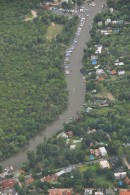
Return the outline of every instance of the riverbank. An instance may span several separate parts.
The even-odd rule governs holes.
[[[28,145],[17,154],[14,156],[6,160],[1,163],[2,166],[5,167],[12,165],[13,165],[14,169],[19,169],[23,162],[27,160],[26,153],[28,151],[35,151],[38,144],[42,143],[44,139],[49,137],[54,134],[58,131],[63,127],[63,123],[67,121],[71,118],[76,116],[77,111],[79,112],[83,110],[83,106],[85,93],[85,84],[83,81],[82,75],[80,74],[80,70],[82,66],[83,48],[84,50],[86,46],[86,42],[90,39],[89,30],[89,26],[93,24],[92,23],[94,16],[98,13],[102,11],[102,7],[103,1],[99,0],[95,1],[96,5],[94,7],[88,6],[87,3],[84,6],[90,10],[88,10],[89,16],[88,18],[87,13],[83,13],[79,14],[86,18],[87,19],[83,28],[76,47],[71,57],[70,64],[70,68],[71,74],[68,78],[68,74],[66,77],[69,93],[69,102],[68,109],[54,122],[49,126],[44,131],[40,133],[34,138],[30,140]]]

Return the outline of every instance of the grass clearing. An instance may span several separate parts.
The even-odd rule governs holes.
[[[79,170],[81,171],[79,172],[84,172],[90,167],[88,165],[85,165],[81,166]]]
[[[109,180],[107,179],[105,175],[97,175],[96,178],[96,183],[99,185],[108,185],[109,187],[113,187],[113,183]]]
[[[103,115],[104,115],[111,109],[108,107],[100,107],[102,108],[98,108],[94,110],[96,114]]]
[[[47,32],[45,36],[45,38],[49,41],[50,41],[54,38],[55,38],[56,35],[60,33],[61,33],[61,32],[63,29],[63,25],[56,24],[54,23],[50,23],[52,24],[48,27]]]
[[[88,169],[92,169],[90,170],[96,171],[96,170],[99,166],[99,164],[97,162],[96,164],[86,165],[85,164],[80,167],[79,170],[82,172],[84,172]],[[92,163],[91,161],[90,163]]]

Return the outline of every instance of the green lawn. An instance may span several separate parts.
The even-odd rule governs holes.
[[[47,32],[45,36],[47,40],[51,40],[51,39],[55,38],[56,35],[60,33],[61,33],[62,29],[63,31],[63,26],[58,24],[52,23],[51,24],[48,28]]]
[[[113,187],[113,182],[112,182],[109,180],[107,178],[105,174],[99,175],[96,174],[95,180],[96,178],[96,184],[100,186],[101,185],[108,186],[109,187]],[[79,170],[81,171],[79,172],[85,172],[86,170],[90,169],[94,171],[96,171],[97,167],[98,169],[99,164],[97,163],[98,164],[86,165],[81,166]]]
[[[80,172],[85,172],[89,167],[90,166],[84,165],[79,168],[80,170]]]
[[[81,172],[83,172],[87,170],[88,169],[95,170],[95,172],[98,166],[99,166],[97,162],[96,164],[88,165],[83,165],[79,168]],[[91,164],[91,161],[90,162]]]
[[[109,180],[107,179],[105,175],[100,175],[98,176],[97,174],[96,178],[96,182],[99,186],[100,184],[103,185],[108,185],[109,187],[113,187],[113,183]]]
[[[94,111],[96,114],[103,115],[107,113],[110,109],[109,107],[101,107],[103,108],[94,109]]]

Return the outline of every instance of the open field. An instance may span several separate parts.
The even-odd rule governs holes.
[[[58,24],[52,23],[50,23],[52,24],[48,27],[47,32],[45,35],[46,39],[50,41],[51,40],[54,38],[55,38],[56,35],[60,33],[61,33],[61,32],[63,28],[63,26]]]

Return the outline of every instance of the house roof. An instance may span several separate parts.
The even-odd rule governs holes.
[[[127,185],[130,185],[130,180],[127,176],[124,181]]]
[[[41,181],[44,182],[50,182],[52,180],[57,180],[57,177],[59,177],[55,174],[51,175],[45,176],[42,178],[41,177]]]
[[[130,195],[130,190],[124,190],[126,191],[120,190],[120,194],[118,195]]]
[[[34,182],[34,179],[31,177],[30,177],[26,179],[25,182],[26,184],[30,184]]]
[[[93,64],[91,65],[96,65],[97,64],[97,60],[95,59],[93,59],[91,63]]]
[[[98,80],[99,81],[101,81],[106,80],[102,77],[99,77]]]
[[[125,71],[123,69],[122,71],[118,71],[118,75],[124,75],[125,73]]]
[[[49,189],[48,193],[49,191],[49,195],[61,195],[66,194],[67,195],[71,195],[73,191],[72,189]]]
[[[113,75],[115,75],[117,73],[116,70],[112,70],[111,73]]]
[[[99,161],[101,162],[99,163],[102,168],[110,168],[110,166],[107,160],[101,160],[103,161]]]
[[[104,74],[104,70],[102,69],[97,69],[96,72],[97,75],[102,74]]]
[[[7,189],[12,188],[14,187],[15,181],[14,179],[10,179],[8,180],[3,180],[1,184],[3,190]]]
[[[105,148],[106,147],[100,147],[99,150],[102,155],[107,154],[107,152]]]
[[[125,178],[126,176],[126,172],[117,172],[119,173],[114,173],[115,178]]]

